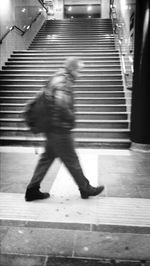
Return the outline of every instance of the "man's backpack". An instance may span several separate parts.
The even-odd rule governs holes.
[[[36,134],[41,133],[45,133],[50,130],[52,121],[53,104],[54,102],[53,98],[49,99],[46,98],[44,91],[42,92],[40,92],[32,101],[28,102],[25,109],[24,114],[25,121],[32,133]]]

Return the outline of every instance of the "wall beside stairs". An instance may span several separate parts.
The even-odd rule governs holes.
[[[0,45],[0,70],[4,64],[7,60],[10,55],[14,50],[23,49],[27,49],[27,48],[41,27],[45,20],[47,15],[40,4],[37,0],[18,0],[14,1],[8,0],[1,0],[0,11],[0,40],[7,31],[8,29],[14,25],[18,26],[21,30],[25,29],[22,27],[30,25],[31,22],[41,10],[43,10],[41,14],[35,22],[33,23],[31,28],[26,32],[24,36],[21,36],[19,32],[16,30],[14,30],[7,35],[7,36]]]

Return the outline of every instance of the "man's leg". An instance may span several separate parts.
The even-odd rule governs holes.
[[[85,187],[89,183],[88,179],[84,176],[78,157],[74,148],[74,144],[73,142],[72,135],[70,134],[55,134],[54,139],[55,137],[54,145],[54,149],[56,154],[63,162],[73,177],[79,188]]]
[[[43,193],[39,191],[40,185],[53,161],[54,161],[55,157],[53,153],[53,152],[48,151],[47,146],[49,145],[46,145],[45,151],[41,156],[34,171],[33,176],[28,186],[27,187],[26,193],[25,197],[27,201],[31,201],[37,199],[42,199],[47,198],[50,196],[49,193]]]
[[[81,195],[82,198],[88,198],[89,196],[93,196],[97,195],[102,192],[102,190],[105,188],[102,186],[94,188],[90,185],[88,179],[85,177],[83,172],[77,155],[74,146],[74,142],[71,134],[67,133],[69,134],[55,134],[54,137],[55,141],[53,141],[54,145],[54,149],[56,154],[63,162],[67,168],[70,172],[79,188]]]
[[[33,176],[28,186],[28,188],[39,187],[40,187],[40,185],[46,174],[49,168],[54,160],[55,157],[51,155],[46,151],[41,155],[41,156],[38,162],[34,172],[33,175]]]

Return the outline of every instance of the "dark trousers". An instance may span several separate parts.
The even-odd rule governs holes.
[[[40,183],[41,183],[49,168],[53,162],[55,158],[59,157],[65,165],[73,177],[75,181],[79,188],[79,189],[83,189],[86,188],[87,184],[89,184],[89,182],[84,175],[80,165],[80,163],[74,147],[74,141],[72,137],[72,135],[69,131],[69,133],[65,133],[61,134],[51,133],[46,136],[47,140],[45,146],[45,151],[41,156],[36,167],[32,178],[28,186],[28,188],[40,187]]]

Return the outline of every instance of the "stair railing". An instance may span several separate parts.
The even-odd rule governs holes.
[[[10,32],[16,29],[21,33],[21,37],[22,36],[30,29],[32,25],[42,13],[41,11],[40,11],[31,22],[28,26],[26,26],[25,30],[20,29],[18,26],[14,25],[9,28],[9,29],[3,36],[0,40],[0,44],[2,44],[3,41]]]
[[[112,21],[113,29],[113,33],[115,37],[115,40],[116,48],[119,49],[121,60],[122,69],[123,77],[124,90],[125,94],[127,111],[128,115],[128,119],[129,123],[128,122],[128,127],[130,130],[130,122],[131,104],[131,92],[127,89],[132,89],[133,70],[133,60],[132,56],[128,53],[127,49],[125,49],[124,42],[124,36],[123,31],[124,23],[119,23],[118,20],[117,15],[116,8],[112,6],[110,9],[110,16]],[[126,69],[125,58],[125,57],[129,59],[130,63],[130,69],[128,70]],[[129,78],[131,78],[131,82],[129,82]]]
[[[120,53],[122,66],[123,74],[125,82],[126,87],[131,90],[132,84],[130,84],[129,80],[132,80],[133,74],[133,46],[131,50],[130,49],[130,54],[123,43],[124,38],[123,31],[124,23],[122,23],[118,22],[117,14],[115,6],[111,6],[110,9],[110,14],[112,22],[113,28],[113,33],[115,37],[116,35],[115,41],[116,47],[119,49]],[[125,61],[125,56],[130,66],[127,70],[126,66]]]
[[[46,11],[48,14],[48,10],[45,6],[43,0],[38,0],[38,1]]]

